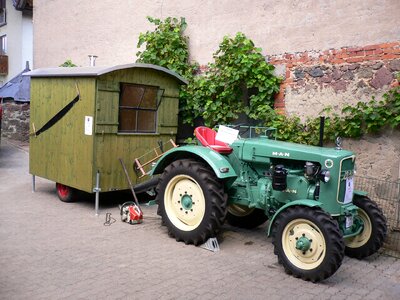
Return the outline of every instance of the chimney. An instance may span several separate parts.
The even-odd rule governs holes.
[[[90,66],[93,67],[95,66],[95,62],[98,56],[94,55],[88,55],[90,60]]]

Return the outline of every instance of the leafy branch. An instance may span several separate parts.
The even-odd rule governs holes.
[[[173,70],[187,78],[189,84],[181,89],[180,98],[180,114],[185,123],[193,123],[196,118],[202,117],[206,125],[211,126],[230,123],[236,120],[240,114],[245,114],[263,125],[277,128],[277,139],[306,144],[318,145],[319,135],[319,118],[309,118],[303,123],[298,116],[287,116],[277,113],[273,108],[274,96],[279,90],[280,79],[273,75],[274,67],[266,62],[261,49],[256,47],[253,42],[242,33],[238,32],[234,38],[225,36],[217,51],[213,54],[214,62],[207,65],[206,70],[203,74],[199,74],[199,64],[189,62],[188,37],[183,34],[188,25],[183,17],[179,19],[170,17],[163,20],[148,17],[149,22],[155,25],[155,30],[140,34],[139,38],[138,47],[146,46],[144,50],[137,52],[138,62],[156,64]],[[329,106],[320,113],[326,114],[325,141],[332,141],[338,136],[354,138],[358,138],[365,134],[376,132],[388,126],[392,128],[400,128],[400,87],[395,87],[385,94],[380,102],[373,99],[368,103],[360,102],[353,106],[348,105],[342,109],[340,114],[333,112]]]

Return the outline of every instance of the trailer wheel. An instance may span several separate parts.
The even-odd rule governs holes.
[[[279,262],[283,264],[286,272],[302,279],[317,282],[327,278],[334,274],[341,264],[344,256],[344,242],[341,233],[337,224],[332,217],[319,208],[312,208],[299,206],[290,207],[279,215],[275,222],[272,234],[275,254],[277,254]]]
[[[164,171],[157,186],[157,201],[159,205],[159,211],[162,217],[162,223],[167,226],[169,235],[173,237],[178,241],[182,241],[186,244],[191,244],[198,245],[206,242],[208,238],[213,237],[220,228],[225,220],[227,207],[227,197],[224,191],[223,184],[205,164],[191,159],[182,159],[171,163]]]
[[[345,254],[354,258],[361,259],[371,255],[379,250],[383,244],[387,231],[386,219],[381,210],[376,203],[367,197],[359,197],[355,196],[352,203],[359,207],[358,213],[359,213],[358,217],[362,220],[364,227],[362,231],[359,235],[345,239]]]
[[[226,219],[230,225],[242,228],[251,229],[255,228],[266,222],[268,219],[263,210],[255,208],[250,208],[246,206],[236,204],[232,204],[228,206],[227,218]]]
[[[72,202],[76,200],[77,194],[77,190],[71,187],[58,183],[56,183],[56,189],[58,197],[61,201],[66,202]]]

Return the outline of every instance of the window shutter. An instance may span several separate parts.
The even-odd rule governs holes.
[[[96,124],[95,133],[117,133],[118,129],[118,120],[119,98],[119,94],[120,90],[118,82],[114,82],[98,81],[97,97],[96,102]]]

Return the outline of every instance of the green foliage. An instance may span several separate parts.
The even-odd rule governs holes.
[[[240,32],[233,38],[225,37],[214,55],[215,62],[208,64],[205,74],[194,76],[198,68],[198,64],[189,64],[188,38],[182,34],[187,26],[185,19],[168,18],[163,21],[148,17],[148,20],[156,26],[155,30],[140,34],[139,38],[138,47],[146,43],[146,50],[137,53],[139,62],[157,64],[173,70],[185,76],[190,83],[181,90],[180,101],[181,115],[186,123],[192,123],[195,118],[202,117],[207,125],[212,126],[219,123],[228,123],[236,119],[240,113],[245,113],[256,120],[265,118],[265,109],[272,107],[274,94],[279,91],[279,79],[273,75],[274,67],[266,62],[259,48],[255,47],[253,42]]]
[[[147,17],[148,21],[156,26],[155,31],[148,31],[139,35],[139,40],[137,46],[139,49],[142,45],[146,46],[145,50],[137,52],[138,59],[137,60],[138,63],[145,63],[154,64],[165,67],[174,71],[186,77],[191,71],[193,67],[189,64],[188,37],[184,36],[183,33],[187,26],[185,18],[178,19],[169,17],[162,21],[158,19]]]
[[[325,108],[322,113],[326,115],[324,141],[334,141],[337,136],[352,138],[359,138],[366,134],[375,133],[387,127],[394,128],[400,128],[400,87],[398,86],[393,88],[384,95],[382,100],[378,101],[374,99],[368,102],[358,102],[355,106],[347,105],[341,110],[341,114],[333,113],[330,107]],[[275,111],[270,111],[271,118],[266,122],[267,126],[277,127],[277,138],[283,140],[312,145],[317,145],[319,140],[319,118],[313,119],[309,118],[303,124],[297,116],[290,117],[282,115],[278,115]]]
[[[342,135],[347,137],[358,138],[365,134],[371,133],[375,133],[387,126],[395,128],[400,126],[400,87],[395,87],[383,95],[383,100],[377,101],[373,99],[367,103],[359,102],[354,106],[346,106],[342,109],[343,117],[335,117],[334,121],[337,123],[337,129]]]
[[[273,127],[277,129],[276,136],[277,139],[280,140],[313,145],[317,145],[319,141],[319,118],[308,118],[303,124],[298,116],[289,116],[281,114],[270,108],[268,115],[268,117],[265,121],[264,126]]]
[[[242,33],[237,33],[234,38],[229,37],[225,37],[220,45],[218,50],[213,55],[215,62],[208,64],[205,74],[194,77],[182,95],[182,108],[184,112],[185,122],[190,123],[196,117],[203,117],[206,125],[211,126],[223,123],[229,123],[236,119],[240,113],[246,113],[249,117],[257,120],[265,118],[273,105],[274,96],[279,90],[280,79],[273,75],[274,67],[266,62],[260,48],[256,48],[253,42]]]
[[[62,64],[58,67],[76,67],[78,66],[74,64],[71,60],[72,59],[69,59],[67,60]]]
[[[298,116],[287,116],[277,113],[273,108],[274,96],[279,90],[280,79],[273,75],[274,67],[266,62],[260,48],[256,48],[253,42],[242,33],[237,33],[234,38],[225,37],[214,54],[214,62],[207,65],[205,74],[195,75],[198,70],[198,64],[189,63],[188,38],[183,33],[187,26],[184,18],[167,18],[163,21],[148,17],[149,22],[155,24],[155,30],[140,34],[139,38],[138,47],[145,45],[145,50],[137,52],[138,62],[155,64],[171,69],[184,76],[189,82],[188,86],[182,88],[180,96],[180,115],[186,123],[192,123],[198,117],[203,117],[206,125],[211,126],[230,123],[238,118],[239,114],[244,113],[253,119],[260,120],[261,125],[277,128],[277,139],[306,144],[317,145],[319,140],[319,118],[309,118],[303,123]],[[325,141],[332,141],[338,136],[354,138],[359,138],[364,134],[376,132],[387,126],[397,129],[400,125],[400,95],[399,86],[390,90],[379,102],[374,99],[367,103],[360,102],[353,106],[348,105],[343,108],[340,114],[334,113],[330,107],[324,109],[321,113],[325,114]]]

